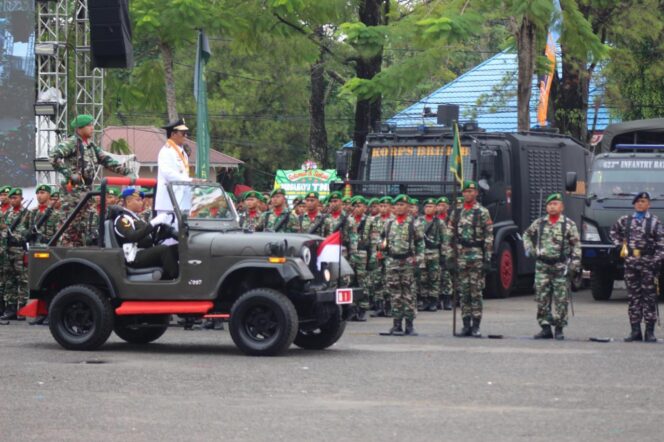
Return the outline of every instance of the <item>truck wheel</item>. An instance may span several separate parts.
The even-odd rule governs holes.
[[[339,340],[345,331],[346,325],[346,321],[342,320],[341,313],[338,308],[336,313],[325,324],[313,330],[299,330],[294,340],[294,344],[301,348],[311,350],[322,350],[329,347]]]
[[[590,284],[592,295],[595,300],[609,300],[612,294],[614,279],[610,268],[604,268],[599,267],[591,269],[591,273]]]
[[[116,316],[115,320],[114,331],[116,335],[128,343],[137,344],[147,344],[156,340],[162,336],[168,328],[170,320],[170,315],[141,315],[139,316]]]
[[[286,351],[292,343],[298,330],[298,315],[292,302],[286,296],[275,290],[266,288],[252,289],[244,294],[232,305],[229,327],[230,334],[234,342],[240,350],[249,355],[262,356],[271,356],[278,355]]]
[[[49,328],[54,339],[63,347],[70,350],[95,350],[105,343],[113,329],[114,313],[108,298],[99,289],[89,285],[76,285],[63,288],[51,302],[49,310]]]
[[[497,253],[497,269],[487,276],[487,289],[486,293],[487,297],[500,298],[506,298],[510,296],[514,288],[516,277],[516,269],[514,255],[512,248],[508,242],[502,241]]]

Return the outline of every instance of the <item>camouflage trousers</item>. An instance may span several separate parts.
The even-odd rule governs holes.
[[[468,259],[460,258],[458,261],[458,293],[461,310],[461,317],[481,318],[483,309],[483,296],[482,292],[485,284],[485,278],[482,261],[481,259]]]
[[[420,273],[420,279],[421,295],[422,299],[432,301],[438,299],[441,287],[440,282],[441,271],[440,264],[440,253],[436,250],[425,250],[424,257],[424,268]]]
[[[392,311],[392,316],[396,319],[406,318],[411,320],[415,318],[417,309],[416,302],[416,297],[414,292],[415,280],[415,267],[409,259],[399,259],[387,258],[385,266],[386,279],[387,287],[391,297]]]
[[[23,306],[27,301],[27,275],[28,277],[27,268],[24,264],[24,250],[20,247],[10,247],[2,271],[5,276],[4,293],[4,298],[6,306]]]
[[[535,300],[537,303],[537,320],[540,326],[548,325],[566,327],[568,323],[569,286],[568,277],[564,275],[565,269],[565,263],[552,264],[548,264],[541,261],[536,261],[535,286]]]
[[[654,270],[656,266],[647,258],[632,258],[626,259],[624,277],[628,295],[628,314],[630,322],[634,324],[643,321],[647,323],[653,323],[657,321],[657,296],[655,282],[655,278],[658,277]]]
[[[95,240],[91,236],[92,230],[98,221],[98,215],[92,199],[88,204],[87,208],[82,208],[74,220],[70,224],[67,229],[62,235],[60,239],[60,245],[64,247],[83,247]],[[61,191],[62,199],[62,211],[67,218],[74,210],[79,202],[81,201],[88,189],[82,188],[75,188],[69,193],[65,189]]]
[[[386,283],[385,260],[383,259],[378,261],[374,264],[369,272],[369,276],[372,296],[374,303],[378,301],[390,301],[390,293]]]
[[[450,273],[447,269],[441,268],[440,278],[440,294],[444,296],[451,296],[453,291],[452,278]]]
[[[359,250],[351,255],[351,259],[350,262],[355,274],[354,279],[354,283],[356,287],[358,286],[364,290],[365,294],[365,298],[357,304],[360,308],[367,309],[369,308],[369,299],[368,295],[370,292],[370,287],[367,276],[367,250]]]

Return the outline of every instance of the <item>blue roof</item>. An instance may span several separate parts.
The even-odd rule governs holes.
[[[399,127],[425,126],[438,126],[436,115],[438,105],[449,104],[456,104],[460,106],[459,117],[461,121],[473,119],[477,121],[479,126],[489,132],[517,132],[517,74],[518,70],[517,53],[506,50],[490,58],[414,104],[401,111],[386,121],[389,124],[395,124]],[[588,130],[592,131],[596,111],[597,119],[594,130],[601,131],[608,125],[619,121],[616,117],[611,117],[608,108],[601,106],[597,109],[592,105],[597,97],[602,97],[604,93],[603,87],[591,79],[589,99],[590,107],[588,111]],[[530,108],[531,127],[537,127],[537,107],[539,99],[538,78],[533,78]],[[560,48],[557,50],[557,63],[558,75],[561,77]],[[424,107],[430,107],[435,116],[423,117]],[[343,146],[352,148],[352,142]]]

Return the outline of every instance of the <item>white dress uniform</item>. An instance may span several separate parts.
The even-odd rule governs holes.
[[[174,208],[167,190],[167,184],[171,182],[183,181],[190,182],[188,157],[183,148],[179,146],[169,139],[161,149],[158,156],[158,168],[157,187],[155,199],[155,209],[158,213],[169,212],[173,212]],[[183,212],[188,211],[191,201],[191,195],[188,187],[182,186],[177,186],[173,188],[176,201]]]

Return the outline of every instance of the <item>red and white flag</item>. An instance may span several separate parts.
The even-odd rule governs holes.
[[[341,248],[341,238],[340,231],[338,231],[325,238],[323,242],[319,246],[317,252],[317,267],[320,271],[322,262],[340,262]]]

